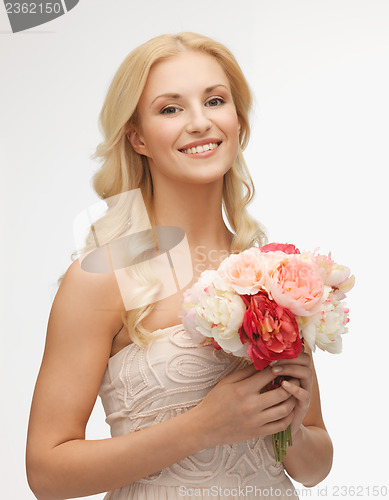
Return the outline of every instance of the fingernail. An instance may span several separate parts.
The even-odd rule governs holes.
[[[285,380],[282,382],[282,385],[285,387],[290,387],[291,385],[291,383]]]
[[[276,366],[277,367],[273,367],[272,370],[274,373],[280,373],[282,371],[282,367]]]
[[[277,360],[273,361],[270,363],[270,367],[271,366],[277,363],[279,361]]]

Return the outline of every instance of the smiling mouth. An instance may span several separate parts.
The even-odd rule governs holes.
[[[186,149],[179,149],[179,151],[185,154],[197,154],[213,150],[218,148],[222,141],[215,143],[211,143],[200,146],[195,147]]]

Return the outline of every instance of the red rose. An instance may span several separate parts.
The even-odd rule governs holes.
[[[300,338],[298,326],[295,318],[289,310],[277,305],[274,301],[269,299],[266,292],[260,292],[255,295],[242,295],[241,297],[248,308],[245,313],[242,325],[239,330],[240,338],[242,343],[249,342],[247,353],[252,360],[255,367],[260,370],[268,366],[272,361],[282,359],[292,359],[297,357],[301,353],[302,347],[302,342]]]
[[[262,252],[281,251],[287,254],[300,254],[300,251],[292,244],[271,243],[258,248]]]

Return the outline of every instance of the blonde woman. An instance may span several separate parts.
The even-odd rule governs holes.
[[[116,200],[107,214],[93,225],[84,252],[93,251],[96,230],[102,242],[108,242],[139,222],[140,212],[130,215],[120,195],[139,189],[155,236],[156,227],[174,226],[185,231],[193,267],[193,278],[184,289],[157,301],[161,281],[141,270],[146,263],[139,262],[139,287],[126,291],[139,299],[137,308],[126,308],[114,273],[85,271],[77,258],[60,281],[49,319],[45,349],[32,403],[26,450],[27,475],[31,489],[39,500],[50,500],[81,497],[108,491],[105,499],[241,498],[298,498],[288,476],[310,488],[326,478],[332,466],[332,444],[322,418],[318,385],[311,353],[303,353],[295,360],[283,360],[258,373],[250,363],[207,345],[196,345],[184,330],[178,315],[184,290],[193,284],[204,268],[216,268],[226,255],[265,243],[265,237],[258,224],[245,210],[255,191],[241,152],[249,139],[250,90],[236,60],[224,45],[195,33],[157,36],[132,51],[120,66],[109,89],[100,117],[104,138],[95,155],[104,161],[94,178],[94,187],[100,198]],[[111,439],[85,440],[85,429],[98,394],[102,400],[112,435]],[[276,463],[271,443],[271,434],[291,426],[294,446],[289,447],[283,464]],[[278,374],[276,365],[292,382],[288,389],[263,390]],[[138,256],[153,246],[144,232],[144,242],[136,246]],[[224,223],[222,207],[232,231]]]

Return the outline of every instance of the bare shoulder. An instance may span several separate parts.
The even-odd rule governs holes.
[[[71,301],[81,299],[86,307],[91,308],[96,311],[107,313],[119,313],[123,305],[115,275],[112,273],[94,273],[86,271],[81,267],[79,260],[76,260],[70,265],[65,274],[62,282],[57,294],[56,299],[65,296],[67,300]]]
[[[114,274],[92,273],[83,270],[78,259],[70,265],[65,274],[54,300],[50,314],[48,326],[45,353],[49,353],[52,343],[74,341],[81,347],[88,343],[90,348],[97,341],[107,345],[112,343],[112,338],[122,324],[121,315],[123,304]]]
[[[38,463],[55,446],[68,440],[84,438],[86,425],[98,394],[111,349],[113,337],[122,324],[121,317],[122,303],[119,290],[114,275],[89,273],[81,268],[79,261],[75,261],[68,268],[55,297],[50,314],[42,362],[35,388],[31,410],[27,444],[27,461]]]

